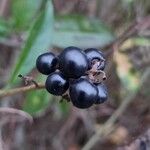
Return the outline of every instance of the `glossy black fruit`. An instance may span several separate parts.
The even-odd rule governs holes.
[[[103,84],[102,83],[97,85],[98,93],[97,99],[95,103],[95,104],[99,104],[105,102],[106,101],[108,97],[108,94],[107,87]]]
[[[68,47],[64,49],[64,50],[59,56],[59,68],[63,73],[66,76],[70,78],[78,78],[83,75],[84,75],[88,68],[88,61],[86,56],[84,52],[80,49],[76,47],[71,46],[73,47]]]
[[[48,92],[54,95],[61,95],[65,93],[69,86],[69,84],[67,80],[61,72],[55,72],[53,73],[52,73],[48,76],[46,81],[45,86]]]
[[[92,65],[92,61],[95,59],[99,60],[100,61],[100,65],[99,65],[98,69],[103,70],[104,70],[105,66],[105,59],[102,52],[94,48],[89,48],[84,51],[87,56],[88,60],[89,69],[91,69]]]
[[[42,54],[39,56],[38,57],[36,61],[36,66],[39,72],[43,74],[48,75],[53,72],[55,71],[56,67],[56,66],[58,63],[58,59],[53,53],[49,52]]]
[[[73,104],[75,106],[79,108],[87,108],[91,106],[93,105],[91,104],[94,104],[97,98],[98,92],[96,86],[94,84],[90,83],[90,81],[86,79],[82,78],[76,80],[72,83],[71,84],[69,90],[70,97]]]

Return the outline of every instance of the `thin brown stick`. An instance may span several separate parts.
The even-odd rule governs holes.
[[[46,86],[42,83],[36,83],[38,84],[38,88],[36,85],[31,85],[17,88],[13,89],[5,90],[0,90],[0,98],[7,97],[5,96],[10,96],[20,93],[29,91],[34,90],[44,89],[45,87]]]
[[[111,129],[114,125],[116,121],[123,113],[126,109],[128,105],[129,105],[131,101],[133,101],[135,97],[140,90],[143,85],[148,78],[150,74],[150,68],[148,68],[144,73],[138,90],[132,93],[128,94],[128,96],[124,99],[122,103],[118,108],[106,122],[100,129],[96,130],[95,134],[93,135],[82,149],[83,150],[88,150],[92,149],[92,148],[96,143],[104,138],[109,134],[111,133],[112,129]]]
[[[149,68],[144,74],[144,76],[142,80],[141,81],[141,86],[140,86],[138,91],[133,93],[128,94],[128,95],[125,100],[123,100],[122,104],[120,106],[108,120],[104,125],[103,127],[102,127],[98,130],[96,132],[89,140],[82,149],[83,150],[89,150],[99,141],[105,137],[111,132],[111,128],[115,123],[116,121],[122,114],[126,109],[130,102],[133,100],[137,93],[140,89],[143,83],[149,74],[150,70]],[[108,51],[106,53],[107,57],[115,51],[119,49],[118,48],[123,42],[139,32],[140,31],[144,29],[148,29],[150,26],[150,16],[148,16],[138,21],[136,21],[131,24],[118,38],[111,43],[105,46],[103,49],[108,49]]]
[[[103,47],[102,49],[104,49],[109,50],[106,53],[106,55],[110,55],[111,54],[116,50],[118,49],[114,49],[114,45],[116,48],[116,44],[118,48],[124,41],[125,41],[131,37],[135,35],[140,31],[150,28],[150,15],[149,15],[138,21],[137,20],[132,23],[131,22],[131,26],[130,24],[129,27],[121,34],[113,41],[109,44]]]

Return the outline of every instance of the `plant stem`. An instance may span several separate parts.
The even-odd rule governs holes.
[[[30,85],[26,86],[13,89],[5,90],[0,90],[0,98],[7,97],[5,96],[10,96],[23,92],[25,92],[33,90],[38,90],[46,88],[44,87],[46,86],[42,83],[36,83],[38,84],[38,88],[37,86],[33,84],[34,85]]]
[[[143,74],[142,79],[141,77],[141,82],[139,86],[139,89],[136,91],[132,93],[128,94],[128,96],[126,97],[118,108],[106,122],[102,127],[97,130],[96,131],[95,133],[89,140],[82,149],[83,150],[88,150],[92,149],[95,144],[99,141],[100,141],[111,133],[112,129],[112,128],[117,120],[123,113],[126,109],[130,103],[131,102],[133,101],[137,94],[140,90],[144,83],[146,82],[150,75],[150,68],[148,68]]]

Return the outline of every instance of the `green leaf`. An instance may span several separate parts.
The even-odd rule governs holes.
[[[63,48],[68,47],[66,46],[74,45],[82,48],[91,47],[100,47],[105,45],[112,41],[114,38],[114,37],[109,28],[100,21],[96,19],[91,19],[78,15],[75,15],[71,16],[57,16],[55,20],[55,32],[53,40],[53,45]]]
[[[14,0],[10,2],[13,4],[11,5],[12,13],[12,21],[13,19],[15,29],[23,29],[31,24],[28,22],[32,21],[33,18],[38,9],[41,4],[42,1],[40,0]]]
[[[10,30],[9,22],[5,21],[3,18],[0,18],[0,37],[7,36],[5,35],[9,34]]]
[[[89,33],[73,32],[74,31],[70,32],[65,31],[67,32],[62,31],[64,32],[55,32],[53,40],[53,45],[63,48],[67,47],[73,45],[71,46],[76,46],[81,48],[96,47],[101,47],[107,44],[112,41],[113,37],[114,36],[112,36],[108,33]]]
[[[45,110],[49,104],[51,99],[51,95],[47,92],[44,90],[40,90],[38,91],[32,91],[28,92],[26,99],[26,100],[23,106],[23,110],[31,114],[32,115],[34,115],[41,112]]]
[[[13,71],[12,75],[10,79],[10,83],[14,82],[17,75],[20,73],[24,75],[25,75],[31,71],[34,68],[36,59],[38,56],[50,47],[52,41],[53,25],[53,9],[52,5],[50,1],[48,1],[45,7],[45,8],[37,18],[32,27],[30,31],[27,39],[19,57],[18,58],[16,65]]]

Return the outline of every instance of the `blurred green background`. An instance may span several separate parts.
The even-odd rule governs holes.
[[[61,52],[66,46],[76,46],[85,49],[91,47],[97,48],[103,51],[106,55],[107,62],[106,73],[108,78],[106,82],[109,90],[109,97],[108,102],[99,106],[94,106],[86,110],[81,110],[74,108],[71,104],[64,101],[60,104],[61,97],[55,97],[46,92],[46,90],[37,90],[19,94],[9,97],[1,98],[0,103],[1,107],[9,107],[22,110],[32,115],[34,122],[30,125],[26,120],[18,119],[18,115],[9,114],[0,112],[1,121],[0,126],[0,140],[4,143],[0,145],[5,149],[22,150],[32,149],[41,150],[77,150],[82,148],[97,128],[99,128],[112,114],[116,110],[126,97],[126,96],[136,92],[140,87],[140,92],[137,93],[128,109],[118,120],[115,131],[111,133],[110,137],[96,144],[93,150],[99,149],[100,145],[102,150],[115,150],[120,146],[131,142],[132,137],[136,138],[149,128],[150,118],[149,114],[150,110],[149,104],[150,96],[150,83],[147,79],[142,86],[139,84],[144,73],[149,70],[150,62],[150,26],[147,28],[141,28],[133,35],[123,42],[115,53],[107,54],[111,49],[106,48],[111,42],[115,41],[120,34],[124,32],[126,28],[136,20],[140,20],[146,17],[150,20],[147,16],[150,16],[150,4],[149,0],[107,0],[57,0],[53,1],[49,0],[0,0],[0,86],[1,90],[23,86],[23,84],[17,76],[20,74],[32,76],[36,81],[44,83],[46,78],[38,73],[35,67],[35,62],[37,57],[44,52],[51,51],[57,54]]]

